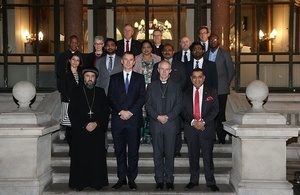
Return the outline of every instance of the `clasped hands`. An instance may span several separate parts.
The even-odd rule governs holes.
[[[127,110],[121,110],[119,113],[119,115],[122,120],[126,120],[130,119],[133,115],[134,114]]]
[[[166,115],[159,115],[158,114],[157,119],[161,124],[164,124],[168,122],[168,116]]]
[[[90,132],[91,132],[96,128],[98,124],[95,122],[89,122],[86,127],[86,130]]]
[[[205,122],[204,124],[202,120],[196,121],[198,120],[194,120],[193,125],[193,127],[197,129],[197,130],[201,130],[201,131],[205,130]]]

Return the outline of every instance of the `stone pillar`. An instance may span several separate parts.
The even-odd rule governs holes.
[[[224,129],[233,135],[232,140],[232,161],[232,169],[230,173],[230,183],[235,189],[237,195],[251,194],[260,195],[272,195],[276,194],[285,195],[293,195],[292,185],[286,179],[286,140],[292,137],[297,137],[299,128],[294,127],[286,124],[286,118],[282,115],[278,113],[268,113],[262,106],[268,95],[268,87],[261,81],[256,80],[249,84],[246,90],[246,94],[253,106],[249,111],[242,113],[242,112],[234,114],[232,121],[224,122]]]
[[[64,0],[64,22],[65,42],[65,49],[68,49],[68,45],[69,37],[73,35],[75,35],[78,37],[80,45],[79,48],[80,51],[83,51],[83,5],[83,1],[81,0]]]
[[[211,0],[211,33],[214,33],[218,35],[220,40],[220,47],[226,50],[229,50],[229,45],[230,45],[229,41],[230,23],[230,7],[229,5],[230,1],[228,0]]]
[[[21,81],[14,86],[13,91],[13,95],[18,102],[19,108],[13,112],[0,114],[0,195],[41,195],[46,187],[52,183],[51,152],[52,142],[51,144],[52,133],[58,130],[59,126],[58,122],[52,119],[50,109],[44,109],[54,107],[60,99],[58,93],[53,96],[49,99],[45,97],[47,102],[41,102],[40,104],[45,111],[34,111],[29,107],[30,101],[35,95],[35,89],[31,83],[25,81]]]

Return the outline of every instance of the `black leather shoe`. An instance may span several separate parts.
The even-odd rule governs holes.
[[[77,186],[76,191],[83,191],[84,188],[82,187],[78,187]]]
[[[227,142],[224,140],[219,140],[219,144],[225,144]]]
[[[192,182],[188,183],[185,187],[186,190],[194,188],[195,186],[199,186],[197,185],[199,184],[191,183]]]
[[[214,192],[219,191],[219,188],[215,185],[209,185],[208,188],[209,186],[210,190]]]
[[[174,190],[174,184],[172,183],[166,183],[166,186],[167,190]]]
[[[136,190],[137,188],[137,186],[135,182],[133,181],[131,182],[129,182],[129,188],[132,190]]]
[[[164,184],[165,183],[157,183],[156,185],[156,189],[159,190],[163,190]]]
[[[116,184],[111,187],[114,189],[118,189],[122,187],[122,186],[127,184],[126,180],[119,180]]]
[[[176,151],[175,153],[175,157],[181,157],[181,155],[180,151]]]
[[[103,188],[99,186],[94,188],[96,189],[95,190],[99,191],[103,190]]]

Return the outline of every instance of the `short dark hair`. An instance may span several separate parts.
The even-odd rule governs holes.
[[[107,44],[107,42],[112,41],[110,42],[114,42],[115,45],[117,45],[117,41],[115,39],[111,38],[107,38],[105,41],[105,47]]]
[[[163,51],[166,46],[170,46],[174,52],[174,48],[173,45],[172,45],[168,43],[163,46]]]
[[[145,39],[147,40],[143,40],[141,43],[141,45],[142,47],[144,43],[146,43],[150,44],[151,47],[152,45],[152,44],[149,40]]]
[[[204,51],[205,49],[204,44],[203,46],[200,42],[196,41],[197,42],[193,42],[190,47],[191,52],[196,45],[200,45]]]
[[[198,71],[202,72],[202,73],[205,77],[205,74],[203,70],[204,69],[198,68],[194,68],[196,69],[193,69],[190,76],[192,76],[194,72],[200,72]]]
[[[123,58],[125,54],[133,55],[134,59],[135,58],[135,54],[131,51],[127,51],[123,53],[122,58]]]
[[[198,31],[198,34],[200,30],[204,29],[208,32],[206,33],[209,33],[209,30],[207,26],[201,26]]]

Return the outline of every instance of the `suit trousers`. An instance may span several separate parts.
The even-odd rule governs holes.
[[[117,167],[118,171],[117,175],[120,181],[121,180],[126,180],[126,175],[128,180],[128,181],[132,182],[136,179],[138,172],[139,147],[140,145],[140,128],[139,126],[135,127],[133,127],[128,124],[122,127],[112,129],[112,133],[114,145],[115,152],[117,159]],[[128,156],[126,149],[128,146]],[[127,155],[128,157],[128,163],[127,160]]]
[[[216,118],[215,117],[216,127],[217,136],[219,141],[225,141],[225,138],[227,134],[228,133],[224,130],[222,122],[226,121],[226,115],[225,117],[226,108],[227,98],[228,94],[220,94],[222,95],[218,95],[219,107],[219,112]]]
[[[174,169],[174,163],[175,143],[177,132],[175,131],[171,132],[166,129],[160,129],[153,133],[152,134],[152,138],[153,152],[154,158],[155,172],[155,176],[154,176],[156,183],[174,183],[174,175],[173,177]]]
[[[213,152],[214,140],[212,139],[203,139],[199,133],[196,134],[193,134],[193,136],[186,137],[188,147],[188,151],[190,167],[190,182],[196,184],[200,183],[199,182],[200,166],[199,167],[200,149],[201,149],[203,159],[204,171],[206,183],[208,185],[215,185],[216,183],[214,176]]]

